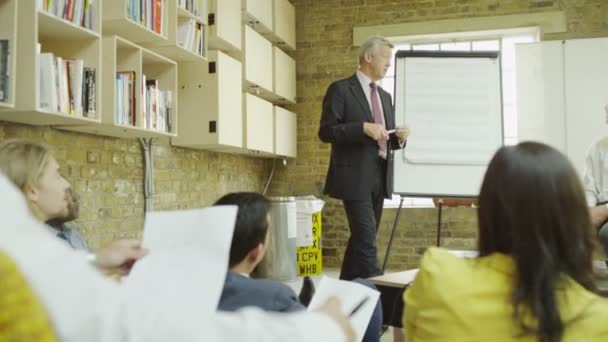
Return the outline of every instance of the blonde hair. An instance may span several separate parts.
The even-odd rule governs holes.
[[[26,185],[37,185],[43,173],[51,158],[51,153],[45,146],[28,140],[20,139],[11,139],[0,143],[0,171],[20,189],[23,191]]]
[[[359,53],[358,57],[359,59],[359,63],[363,62],[366,54],[374,54],[380,46],[386,46],[392,49],[394,46],[390,41],[385,38],[381,36],[371,36],[363,43],[361,45],[359,49]]]

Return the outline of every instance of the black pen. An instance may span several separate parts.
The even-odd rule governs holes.
[[[362,308],[365,303],[369,300],[369,297],[367,296],[360,301],[352,310],[349,315],[349,317],[352,317],[356,312]]]

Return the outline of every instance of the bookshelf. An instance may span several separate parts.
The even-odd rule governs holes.
[[[167,39],[144,43],[142,45],[162,55],[179,62],[202,62],[206,61],[208,40],[207,11],[206,6],[202,5],[207,1],[197,0],[199,5],[194,7],[194,12],[187,10],[179,5],[180,0],[167,0]]]
[[[15,48],[17,28],[16,26],[17,10],[17,0],[0,0],[0,40],[2,40],[0,48],[0,92],[3,92],[0,96],[0,110],[8,110],[14,108],[15,88],[15,72],[16,74],[15,62],[17,57]]]
[[[221,51],[209,51],[208,57],[209,61],[205,67],[201,67],[199,63],[181,63],[178,72],[179,85],[178,96],[180,107],[178,127],[179,135],[172,139],[172,145],[177,146],[210,150],[219,152],[238,153],[243,151],[243,116],[242,71],[241,62],[235,59]]]
[[[273,102],[283,104],[296,104],[296,61],[276,46],[273,46],[273,59],[272,57],[273,65],[273,92],[278,98]]]
[[[273,1],[246,0],[242,0],[242,21],[244,25],[248,25],[256,31],[263,35],[267,35],[272,34],[273,26]]]
[[[69,125],[100,122],[99,116],[100,110],[100,88],[96,87],[92,99],[96,104],[95,111],[87,117],[82,114],[69,113],[70,109],[60,111],[58,107],[48,107],[43,110],[39,104],[41,97],[41,75],[38,68],[41,56],[38,52],[47,54],[52,53],[54,57],[59,57],[63,59],[81,59],[84,67],[99,71],[101,66],[101,48],[99,11],[92,11],[91,30],[74,24],[70,21],[53,16],[42,9],[36,8],[36,1],[18,1],[18,6],[16,10],[19,14],[17,22],[16,43],[16,54],[19,58],[14,67],[15,75],[14,109],[0,112],[0,120],[16,122],[34,125]],[[46,77],[53,73],[44,73]]]
[[[118,36],[104,36],[103,41],[103,52],[102,97],[104,110],[101,116],[101,125],[90,125],[62,127],[62,129],[109,136],[125,138],[152,137],[173,137],[177,135],[176,125],[177,121],[177,64],[173,61]],[[169,132],[161,129],[161,119],[153,120],[154,115],[149,110],[146,114],[143,90],[143,74],[147,80],[158,80],[158,89],[172,92],[172,108],[169,120],[172,126]],[[121,103],[118,97],[119,92],[116,77],[119,72],[129,73],[133,71],[133,90],[135,102],[133,113],[118,114],[118,107]],[[157,128],[151,128],[153,122],[157,122]],[[123,105],[129,107],[128,103]],[[160,112],[156,117],[160,116]]]
[[[87,12],[85,2],[73,1],[74,11],[61,12],[58,8],[46,8],[49,2],[33,0],[0,0],[0,39],[12,42],[11,59],[6,68],[10,75],[8,100],[0,102],[0,120],[35,125],[50,125],[60,129],[123,138],[170,137],[173,145],[222,152],[267,157],[276,155],[295,156],[295,114],[271,104],[295,103],[295,62],[266,37],[277,33],[277,3],[282,0],[265,1],[247,0],[194,0],[191,8],[185,9],[185,0],[144,0],[160,5],[161,19],[154,26],[134,14],[134,6],[142,4],[142,0],[95,0],[92,12]],[[198,50],[181,47],[178,32],[184,22],[193,22],[202,27],[204,41],[208,45]],[[151,125],[150,106],[144,105],[156,89],[161,90],[153,98],[172,110]],[[84,89],[78,98],[75,85],[81,82]],[[92,79],[95,72],[94,84],[86,83]],[[275,42],[284,42],[275,37]]]
[[[274,106],[274,154],[281,156],[295,158],[297,155],[297,116],[296,114],[278,106]]]
[[[272,43],[248,26],[243,26],[243,39],[244,43],[243,56],[243,69],[244,83],[246,91],[261,97],[269,101],[273,101],[276,97],[273,93],[273,48]]]
[[[209,0],[209,16],[208,21],[209,29],[208,48],[214,50],[221,50],[237,59],[241,58],[242,41],[241,6],[241,0]]]
[[[103,35],[118,35],[126,39],[136,43],[167,41],[168,18],[171,15],[167,13],[169,9],[169,3],[175,0],[143,0],[143,3],[138,0],[107,0],[103,2]],[[150,4],[157,1],[160,3],[161,19],[159,23],[161,29],[159,33],[144,23],[142,18],[150,17],[144,14],[147,8],[133,7],[137,4]],[[157,24],[154,21],[150,26]]]
[[[244,110],[245,122],[244,139],[246,149],[257,153],[261,156],[272,156],[274,151],[274,119],[273,104],[263,99],[248,93],[244,93]]]

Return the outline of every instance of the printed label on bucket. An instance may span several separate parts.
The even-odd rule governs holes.
[[[321,238],[321,212],[316,212],[312,214],[312,246],[297,247],[297,276],[307,276],[321,274],[322,272],[322,253],[320,244]]]

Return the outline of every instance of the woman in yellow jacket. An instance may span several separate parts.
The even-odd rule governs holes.
[[[573,167],[563,154],[545,144],[526,142],[516,146],[504,147],[497,152],[488,166],[480,192],[478,215],[479,233],[478,240],[479,258],[463,259],[436,248],[430,248],[423,257],[418,275],[404,296],[405,305],[404,326],[408,342],[461,341],[581,342],[592,341],[608,341],[608,300],[597,295],[592,272],[592,256],[595,245],[594,237],[581,183]]]

